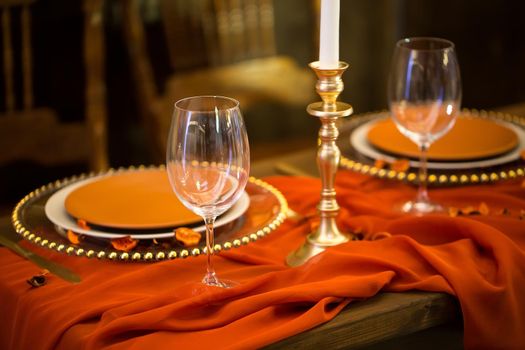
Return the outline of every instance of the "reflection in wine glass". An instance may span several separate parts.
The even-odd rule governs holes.
[[[169,135],[167,150],[167,170],[171,185],[175,193],[184,205],[195,213],[203,217],[206,227],[207,271],[202,282],[207,285],[223,287],[230,287],[231,283],[219,280],[213,267],[212,258],[214,251],[214,239],[213,228],[216,217],[230,208],[241,196],[249,177],[250,159],[248,138],[238,102],[230,98],[215,96],[199,96],[184,99],[176,102]]]
[[[388,86],[388,97],[391,114],[394,121],[400,132],[411,140],[419,147],[420,153],[419,184],[418,193],[416,199],[403,204],[401,211],[419,214],[442,211],[442,206],[429,200],[427,189],[427,151],[431,144],[450,130],[453,126],[460,108],[461,96],[461,85],[459,68],[453,43],[447,40],[435,38],[411,38],[401,40],[396,44]]]

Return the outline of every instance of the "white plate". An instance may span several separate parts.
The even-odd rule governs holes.
[[[488,167],[499,165],[514,161],[520,158],[520,152],[525,146],[525,130],[511,123],[496,120],[492,120],[513,130],[518,135],[518,145],[514,150],[496,157],[481,160],[458,162],[443,162],[429,161],[427,165],[429,169],[468,169]],[[384,153],[371,146],[367,139],[368,132],[373,125],[383,119],[376,119],[369,122],[362,124],[353,131],[350,136],[350,143],[356,151],[372,159],[382,159],[388,162],[393,162],[400,159]],[[419,167],[421,162],[414,160],[410,160],[410,167]]]
[[[45,207],[45,213],[48,219],[60,229],[65,230],[71,230],[76,233],[99,238],[111,239],[130,235],[133,239],[155,239],[168,238],[174,236],[173,231],[164,231],[149,233],[134,233],[131,229],[129,234],[115,233],[98,229],[91,229],[87,230],[78,226],[75,219],[68,214],[64,204],[65,200],[70,193],[77,188],[95,180],[100,177],[93,177],[67,186],[54,193],[47,201]],[[214,227],[219,227],[228,223],[240,217],[248,208],[250,203],[250,199],[247,193],[244,191],[240,198],[234,206],[216,220]],[[200,232],[205,231],[205,225],[193,228],[193,230]]]

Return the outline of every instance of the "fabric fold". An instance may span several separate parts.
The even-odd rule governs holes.
[[[341,210],[338,222],[343,231],[359,233],[363,240],[350,242],[328,249],[299,267],[291,268],[285,265],[286,255],[300,246],[315,223],[315,208],[319,199],[320,183],[316,179],[296,177],[271,177],[266,180],[283,192],[292,209],[306,218],[298,221],[289,220],[265,238],[237,249],[221,252],[214,260],[220,277],[240,282],[238,286],[227,290],[203,286],[199,283],[205,264],[205,256],[150,264],[136,264],[63,257],[61,263],[74,267],[84,280],[77,286],[54,278],[43,288],[30,289],[23,280],[32,266],[4,249],[0,249],[0,273],[10,278],[0,280],[0,320],[4,326],[0,331],[0,348],[11,349],[103,349],[158,349],[178,347],[232,349],[258,348],[312,328],[330,320],[345,307],[352,307],[352,302],[372,297],[380,292],[427,291],[448,293],[458,298],[463,316],[465,347],[470,348],[525,349],[525,220],[520,216],[525,207],[525,191],[520,180],[484,185],[431,190],[431,197],[447,205],[460,208],[485,203],[489,209],[489,214],[452,217],[446,214],[420,217],[402,215],[392,210],[395,203],[413,197],[416,189],[407,185],[343,171],[337,176],[337,197]]]

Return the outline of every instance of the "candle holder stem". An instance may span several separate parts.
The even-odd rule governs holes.
[[[317,207],[320,219],[318,228],[307,236],[305,243],[297,250],[291,253],[287,258],[288,265],[297,266],[302,264],[312,257],[323,251],[328,247],[337,245],[348,241],[350,236],[341,232],[337,226],[336,219],[339,209],[336,199],[335,180],[340,158],[340,151],[336,144],[339,133],[336,124],[338,118],[347,116],[352,114],[353,110],[351,105],[336,101],[344,86],[341,76],[348,67],[348,63],[340,62],[337,68],[319,68],[319,62],[314,62],[309,65],[314,71],[318,78],[316,89],[323,102],[316,102],[308,105],[307,110],[310,115],[318,117],[322,123],[319,133],[320,143],[317,154],[317,163],[322,184],[321,199]]]

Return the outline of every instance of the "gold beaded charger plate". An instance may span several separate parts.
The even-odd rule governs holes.
[[[46,202],[56,192],[72,184],[106,174],[139,171],[152,168],[141,167],[137,168],[132,167],[127,169],[111,170],[106,173],[82,175],[55,181],[33,191],[20,200],[12,214],[12,223],[17,233],[27,240],[36,245],[71,255],[82,257],[128,261],[158,261],[166,259],[183,258],[190,256],[197,256],[206,252],[204,236],[198,243],[187,246],[175,239],[174,234],[166,238],[136,240],[136,245],[132,249],[124,250],[119,248],[112,244],[113,240],[80,234],[75,236],[75,243],[69,238],[46,216],[45,209]],[[215,250],[217,251],[240,247],[265,236],[273,231],[284,221],[288,210],[288,206],[285,198],[277,189],[262,180],[251,177],[248,182],[245,191],[249,199],[249,205],[242,215],[218,228],[215,232]],[[126,239],[128,234],[123,233]]]
[[[520,157],[525,145],[525,118],[507,114],[463,109],[459,118],[479,118],[495,122],[513,131],[517,137],[517,145],[513,148],[504,153],[490,157],[456,161],[441,161],[433,160],[428,163],[428,182],[430,186],[444,186],[462,184],[485,183],[525,176],[525,161]],[[340,167],[381,178],[403,181],[414,184],[418,183],[418,172],[419,162],[414,159],[407,159],[410,167],[404,170],[397,169],[393,164],[402,159],[374,147],[367,142],[368,131],[377,122],[389,118],[389,113],[385,111],[354,116],[339,126],[341,134],[338,141],[342,154]],[[385,163],[383,167],[378,167],[377,160],[381,160]]]

